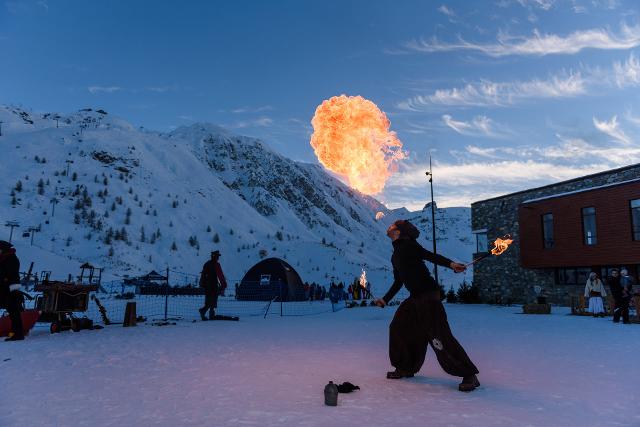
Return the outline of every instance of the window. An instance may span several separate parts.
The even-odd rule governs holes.
[[[640,241],[640,199],[630,201],[631,214],[632,224],[632,232],[633,240]]]
[[[482,233],[476,233],[476,253],[488,252],[488,247],[487,234],[486,232]]]
[[[594,245],[597,243],[596,226],[596,212],[594,207],[587,207],[582,209],[583,228],[584,236],[584,244],[589,245]]]
[[[588,278],[592,268],[583,267],[581,268],[562,268],[556,269],[556,284],[561,285],[580,285],[584,286]]]
[[[554,247],[553,230],[553,215],[550,213],[542,215],[543,238],[544,246],[546,249]]]

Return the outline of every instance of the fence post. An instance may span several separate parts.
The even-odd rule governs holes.
[[[165,294],[164,318],[165,323],[166,322],[168,318],[168,305],[169,285],[169,269],[167,266],[166,273]]]
[[[283,290],[282,281],[280,280],[278,281],[279,285],[280,301],[280,312],[281,318],[283,315]]]

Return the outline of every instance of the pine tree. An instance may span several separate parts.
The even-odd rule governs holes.
[[[177,246],[175,240],[172,244],[171,249],[173,251],[177,251]]]
[[[213,238],[213,242],[215,243],[219,243],[220,241],[219,235],[217,234],[218,233],[214,234]]]
[[[14,188],[16,192],[21,192],[23,188],[23,185],[21,181],[19,180],[18,180]]]
[[[113,257],[114,255],[114,250],[112,246],[110,246],[108,251],[108,255],[109,257]]]
[[[73,172],[72,177],[72,181],[77,181],[78,176],[76,172]]]
[[[145,233],[144,226],[141,226],[140,233],[140,241],[144,243],[145,241],[146,243],[146,237]]]

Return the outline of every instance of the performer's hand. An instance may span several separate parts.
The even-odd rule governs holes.
[[[381,308],[384,308],[386,306],[386,302],[381,298],[374,300],[375,305]]]
[[[466,265],[460,263],[452,262],[451,261],[450,268],[456,273],[460,273],[465,271],[466,269]]]

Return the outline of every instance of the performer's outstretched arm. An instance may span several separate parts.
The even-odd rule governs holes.
[[[452,260],[445,257],[441,255],[431,252],[420,246],[422,259],[444,267],[451,268]]]
[[[386,293],[382,299],[384,300],[385,304],[388,304],[391,300],[403,286],[403,282],[400,277],[399,273],[395,268],[393,272],[394,276],[394,281],[388,292]]]

